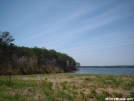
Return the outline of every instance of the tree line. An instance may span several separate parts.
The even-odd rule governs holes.
[[[27,47],[23,46],[21,47],[14,44],[13,43],[14,40],[13,36],[11,36],[9,32],[0,32],[0,75],[24,74],[28,74],[45,73],[52,73],[67,72],[71,71],[76,70],[76,66],[75,68],[76,63],[74,59],[70,56],[64,53],[56,52],[54,49],[50,50],[49,50],[45,48],[40,48],[36,46],[32,48]]]

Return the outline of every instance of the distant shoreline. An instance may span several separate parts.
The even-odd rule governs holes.
[[[79,68],[134,68],[134,66],[129,66],[125,65],[127,66],[123,65],[125,66],[79,66]]]

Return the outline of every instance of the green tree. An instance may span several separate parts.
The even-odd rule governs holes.
[[[31,48],[23,46],[22,47],[14,45],[12,42],[14,41],[14,39],[10,34],[9,32],[0,32],[0,69],[1,69],[0,73],[1,75],[8,72],[10,75],[13,70],[14,70],[18,71],[23,74],[41,73],[44,73],[48,68],[55,70],[54,67],[56,68],[57,67],[66,72],[67,71],[73,70],[75,66],[75,60],[71,57],[64,53],[61,53],[54,50],[55,49],[48,50],[45,48],[44,47],[42,48],[37,47]]]
[[[3,75],[5,72],[9,75],[9,83],[11,83],[11,76],[13,72],[11,68],[10,62],[11,58],[11,56],[12,52],[13,54],[12,49],[13,44],[11,42],[15,41],[14,40],[14,39],[10,34],[9,32],[4,32],[0,33],[0,52],[1,50],[0,54],[1,56],[0,61],[4,63],[4,65],[2,69],[1,67],[2,71],[1,69]]]
[[[3,32],[1,33],[0,34],[0,49],[2,57],[1,56],[2,60],[0,61],[7,61],[8,57],[8,52],[10,48],[8,48],[8,46],[12,46],[14,44],[10,43],[14,41],[14,39],[10,34],[9,32]],[[3,54],[3,55],[2,56],[2,54]]]

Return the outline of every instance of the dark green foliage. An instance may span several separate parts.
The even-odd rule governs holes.
[[[21,95],[16,93],[15,95],[4,96],[2,100],[5,101],[25,101],[25,98],[21,96]]]
[[[130,97],[134,98],[134,92],[131,92],[131,93]]]
[[[63,82],[61,82],[60,85],[61,85],[63,90],[67,90],[67,82],[65,81]]]
[[[93,81],[93,79],[89,78],[85,78],[85,81]]]
[[[44,48],[38,48],[37,46],[32,48],[26,47],[21,47],[17,46],[10,42],[14,41],[13,37],[11,36],[9,32],[3,32],[1,33],[0,34],[0,66],[1,72],[0,70],[0,75],[7,75],[20,74],[24,74],[49,73],[66,72],[71,71],[76,69],[75,64],[76,63],[74,59],[66,54],[57,52],[54,50],[48,50]]]
[[[120,93],[113,92],[113,95],[116,97],[122,98],[124,96],[122,95],[124,94]]]
[[[92,88],[91,93],[94,97],[97,93],[94,88],[93,90]]]
[[[94,101],[105,101],[106,96],[105,98],[105,96],[100,94],[101,95],[97,95],[96,98],[96,100]]]
[[[133,88],[134,86],[134,81],[130,82],[126,82],[123,86],[122,88],[125,90],[129,90]]]
[[[14,40],[10,34],[8,33],[10,32],[3,32],[1,33],[0,34],[0,62],[4,62],[10,59],[11,57],[13,44],[10,42],[14,41]]]
[[[73,101],[73,99],[72,95],[69,94],[64,92],[65,91],[59,91],[56,96],[58,97],[56,98],[62,99],[62,101],[65,99],[67,99],[67,101]]]

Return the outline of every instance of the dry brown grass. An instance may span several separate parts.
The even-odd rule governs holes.
[[[6,101],[14,101],[15,99],[19,99],[19,101],[67,101],[104,101],[104,98],[107,97],[133,97],[134,93],[134,76],[130,75],[92,75],[88,74],[86,75],[66,74],[49,74],[45,75],[29,75],[17,76],[13,76],[13,84],[11,85],[6,84],[6,77],[1,77],[0,80],[1,78],[0,85],[1,83],[0,90],[1,90],[0,95],[1,93],[0,99],[2,99]],[[5,81],[5,85],[4,83]]]

